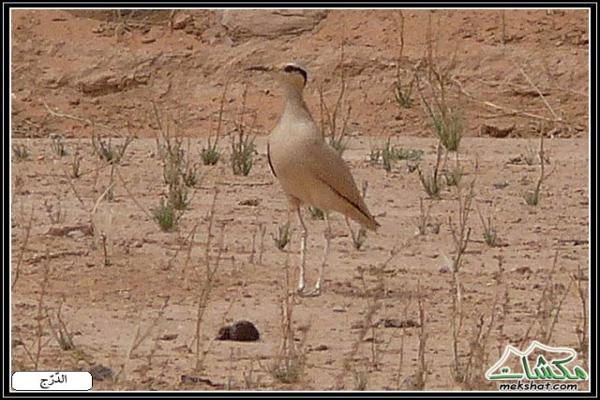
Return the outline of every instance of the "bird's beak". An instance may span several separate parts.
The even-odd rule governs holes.
[[[269,72],[273,70],[273,68],[272,66],[260,65],[254,65],[256,66],[251,66],[247,68],[246,67],[246,71],[256,71]]]

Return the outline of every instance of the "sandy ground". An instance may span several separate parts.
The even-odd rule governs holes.
[[[391,59],[389,29],[398,29],[394,18],[380,12],[331,12],[311,30],[282,39],[241,38],[238,43],[216,29],[215,15],[191,11],[197,29],[169,31],[159,19],[147,32],[133,24],[123,35],[115,34],[115,21],[64,12],[18,11],[13,17],[13,146],[25,145],[29,153],[27,160],[12,159],[12,369],[39,370],[88,370],[101,365],[112,369],[117,379],[94,382],[95,390],[213,390],[278,389],[459,390],[466,387],[453,379],[451,260],[456,253],[449,222],[459,219],[456,187],[444,187],[438,200],[429,199],[407,161],[397,162],[390,173],[369,161],[370,149],[391,135],[394,146],[425,151],[419,166],[427,172],[436,160],[436,144],[421,106],[404,110],[395,105],[390,87],[396,68],[384,66]],[[495,111],[475,102],[466,104],[469,123],[457,156],[464,171],[463,186],[475,179],[473,207],[467,222],[471,235],[459,274],[465,319],[456,344],[462,364],[481,349],[470,388],[489,390],[497,387],[481,378],[509,343],[525,348],[533,338],[541,340],[560,303],[560,311],[546,344],[575,348],[584,367],[577,331],[584,323],[578,284],[588,296],[589,210],[587,116],[587,29],[585,13],[532,11],[508,13],[510,42],[500,43],[497,16],[492,11],[441,13],[444,40],[461,37],[465,53],[459,56],[458,76],[472,76],[463,82],[476,97],[552,119],[549,109],[517,69],[504,70],[519,56],[529,67],[560,59],[565,72],[548,79],[547,71],[532,75],[552,107],[566,122],[545,125],[548,178],[542,184],[540,205],[528,206],[522,195],[536,185],[541,165],[522,162],[525,154],[540,142],[533,136],[540,120],[520,114],[488,119],[485,114]],[[340,37],[339,24],[344,20],[356,38],[348,48],[349,88],[363,87],[365,95],[351,95],[347,101],[355,106],[345,156],[359,185],[368,181],[366,202],[382,226],[376,234],[370,232],[361,250],[356,250],[342,216],[333,214],[333,236],[323,295],[315,298],[292,298],[294,344],[304,363],[296,382],[286,384],[271,373],[282,343],[281,309],[290,275],[289,290],[295,286],[300,232],[294,228],[286,269],[286,253],[276,248],[273,238],[287,218],[287,202],[266,161],[266,134],[276,119],[280,100],[275,86],[262,77],[248,85],[248,107],[257,111],[257,146],[253,169],[247,177],[233,176],[229,163],[230,135],[222,136],[223,158],[215,167],[201,166],[191,201],[174,232],[162,232],[148,214],[166,194],[162,165],[153,136],[151,100],[167,113],[184,112],[179,131],[189,138],[189,154],[197,162],[229,70],[214,67],[229,56],[231,68],[283,54],[314,55],[308,58],[320,73],[333,70],[340,54],[317,58],[313,53]],[[136,135],[114,173],[113,199],[103,196],[111,181],[111,169],[94,154],[90,139],[93,120],[103,136],[124,136],[128,131]],[[202,370],[194,370],[197,362],[195,337],[199,299],[206,284],[206,255],[208,242],[211,263],[220,261],[201,322],[200,341],[205,357]],[[260,342],[212,341],[222,325],[241,319],[251,320],[261,332]],[[314,284],[324,245],[324,223],[305,214],[309,225],[308,284]],[[409,11],[405,55],[411,63],[421,56],[425,13]],[[138,64],[139,51],[164,54],[149,66],[148,84],[132,85],[109,83]],[[55,327],[60,303],[61,317],[73,337],[75,348],[63,351],[50,333],[46,311]],[[247,76],[235,75],[227,102],[226,119],[235,114]],[[82,91],[85,76],[117,71],[93,94]],[[492,220],[500,246],[487,246],[477,208]],[[483,126],[512,127],[508,138],[479,137]],[[421,199],[430,212],[425,235],[417,235]],[[64,135],[68,154],[59,158],[48,135]],[[81,177],[72,179],[67,176],[76,150],[81,156]],[[415,383],[423,343],[426,377],[423,387]],[[308,103],[318,115],[317,84],[307,87]],[[209,212],[217,189],[212,236],[208,241]],[[326,86],[328,97],[336,94],[334,78]],[[477,337],[479,316],[488,339]],[[196,60],[211,47],[217,50],[200,63]],[[446,171],[455,166],[455,155],[449,155]],[[549,319],[538,310],[555,307]],[[424,325],[420,327],[419,302],[424,310]],[[364,69],[371,57],[378,66]],[[498,257],[502,258],[503,273],[498,273]],[[110,52],[108,65],[98,61]],[[142,41],[154,31],[154,42]],[[188,50],[192,57],[173,55]],[[109,23],[112,32],[98,30]],[[126,54],[133,55],[122,70]],[[457,15],[466,22],[458,28]]]

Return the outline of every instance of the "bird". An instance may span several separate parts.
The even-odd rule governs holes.
[[[320,296],[323,286],[323,276],[329,252],[331,233],[329,211],[335,211],[357,222],[367,229],[375,232],[380,225],[369,210],[359,191],[349,168],[339,153],[327,143],[322,132],[314,120],[304,100],[303,92],[308,80],[307,70],[300,64],[295,62],[287,62],[282,64],[272,65],[253,65],[246,69],[252,71],[263,71],[269,73],[279,84],[283,92],[285,104],[280,118],[268,137],[267,156],[271,172],[279,182],[289,202],[288,223],[291,218],[291,213],[295,211],[302,230],[300,245],[300,263],[297,293],[301,296]],[[326,242],[323,258],[314,290],[305,292],[305,268],[307,249],[308,230],[303,218],[301,208],[304,204],[323,210],[326,224],[325,234]]]

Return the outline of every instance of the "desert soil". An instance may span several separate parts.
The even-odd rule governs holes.
[[[109,367],[116,378],[94,382],[95,390],[243,390],[422,389],[426,390],[495,389],[482,376],[509,343],[524,349],[533,338],[579,351],[578,363],[586,367],[578,334],[585,323],[578,287],[587,302],[589,255],[588,15],[584,10],[479,10],[404,10],[404,41],[399,41],[402,23],[397,10],[248,11],[196,10],[125,13],[107,11],[15,10],[12,16],[12,145],[26,147],[29,157],[11,161],[12,293],[12,366],[14,370],[82,370]],[[277,86],[266,77],[244,72],[244,66],[299,59],[310,71],[306,97],[315,117],[319,118],[319,90],[331,105],[339,92],[341,70],[347,84],[345,104],[352,107],[347,129],[348,147],[344,154],[359,186],[368,181],[366,201],[382,228],[368,235],[360,250],[355,249],[342,215],[332,214],[333,236],[323,295],[313,298],[291,298],[294,347],[303,363],[294,382],[285,384],[272,373],[282,342],[282,306],[287,288],[294,292],[299,254],[299,230],[294,226],[287,253],[276,248],[273,238],[287,219],[287,202],[266,161],[266,136],[275,123],[282,104]],[[442,175],[459,163],[464,172],[460,190],[445,186],[438,199],[429,199],[411,162],[397,161],[389,172],[368,159],[372,148],[385,144],[424,151],[419,168],[427,173],[436,162],[436,140],[417,88],[412,108],[401,108],[394,99],[394,81],[409,83],[418,64],[425,72],[431,63],[450,72],[449,100],[465,112],[465,134],[457,154],[449,153]],[[192,188],[190,204],[173,232],[162,232],[150,214],[167,192],[155,138],[159,129],[153,110],[158,109],[195,163],[212,131],[225,87],[222,158],[216,166],[198,166],[199,182]],[[474,179],[474,198],[467,222],[471,234],[459,273],[464,320],[457,341],[460,363],[475,359],[470,385],[458,383],[453,374],[452,258],[457,254],[450,226],[459,222],[459,202]],[[254,164],[248,176],[234,176],[229,165],[231,140],[241,113],[257,137]],[[309,225],[308,284],[314,284],[324,245],[324,222],[304,214]],[[128,134],[134,137],[121,162],[112,168],[96,156],[90,139],[93,134],[120,145]],[[213,341],[222,325],[244,319],[254,322],[261,335],[259,342]],[[219,265],[201,318],[200,341],[205,357],[201,370],[196,370],[196,328],[199,300],[206,285],[207,252],[212,266]],[[546,174],[538,206],[527,205],[523,195],[535,187],[542,167],[536,154],[540,132],[545,136]],[[61,319],[71,333],[75,348],[63,351],[51,333]],[[479,210],[485,222],[489,216],[499,239],[496,247],[486,245]],[[421,199],[430,216],[424,234],[418,234]],[[52,145],[55,135],[63,137],[68,155],[59,156]],[[69,178],[75,153],[81,155],[81,177]],[[420,344],[424,344],[425,383],[419,386]],[[489,337],[477,336],[480,318]],[[424,71],[421,86],[428,95]]]

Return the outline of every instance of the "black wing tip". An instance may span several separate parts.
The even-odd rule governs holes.
[[[273,166],[272,163],[270,155],[270,145],[271,144],[267,143],[267,155],[269,167],[270,167],[271,171],[276,178],[277,176],[277,175]]]
[[[376,232],[381,225],[375,218],[371,216],[370,220],[371,224],[371,226],[367,227],[371,229],[371,230]]]

